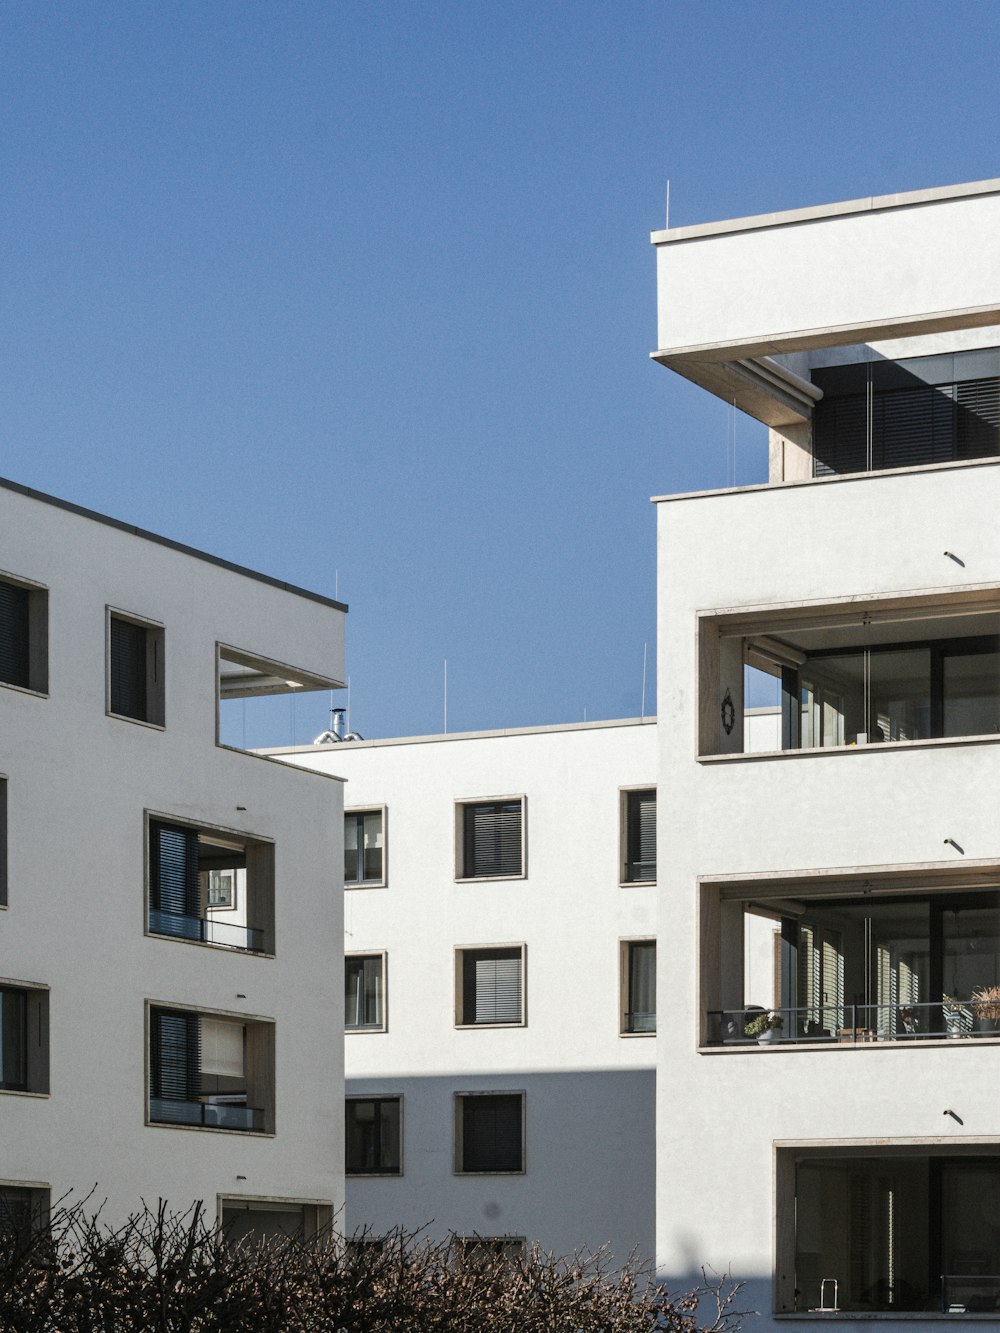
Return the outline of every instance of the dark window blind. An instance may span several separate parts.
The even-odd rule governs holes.
[[[150,848],[150,908],[156,915],[153,923],[155,930],[188,935],[190,931],[182,924],[199,918],[200,902],[198,833],[196,829],[153,821],[149,825]]]
[[[464,808],[464,877],[519,876],[522,872],[522,805],[520,801],[468,804]]]
[[[30,688],[29,641],[29,592],[24,588],[5,582],[0,582],[0,682],[25,688]]]
[[[483,1023],[520,1023],[522,1018],[522,962],[520,948],[490,950],[466,950],[463,954],[463,997],[462,1016],[464,1024]]]
[[[147,631],[145,627],[112,616],[110,623],[110,705],[112,713],[144,721],[149,720],[147,692]]]
[[[197,1101],[201,1091],[201,1057],[200,1020],[197,1014],[158,1008],[150,1010],[150,1095],[152,1099],[169,1102],[190,1103]]]
[[[631,882],[650,882],[656,880],[656,790],[628,792],[627,805],[627,822],[626,881]]]
[[[478,1096],[467,1096],[460,1098],[462,1120],[462,1170],[466,1172],[514,1172],[522,1170],[522,1097],[518,1094],[490,1094]]]

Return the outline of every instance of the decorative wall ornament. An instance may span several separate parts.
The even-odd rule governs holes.
[[[727,689],[726,693],[722,702],[721,711],[722,725],[727,735],[731,734],[736,721],[736,710],[731,696],[731,692]]]

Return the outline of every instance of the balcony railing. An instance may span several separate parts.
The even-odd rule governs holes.
[[[257,928],[216,920],[211,917],[203,918],[158,910],[150,910],[149,925],[151,933],[206,943],[246,952],[263,952],[263,931]]]
[[[736,1046],[782,1044],[856,1044],[877,1042],[952,1039],[975,1039],[1000,1035],[1000,1023],[979,1015],[975,1002],[954,999],[931,1003],[784,1007],[771,1011],[754,1008],[708,1011],[708,1045]]]
[[[241,1102],[209,1101],[188,1101],[154,1097],[150,1099],[150,1120],[155,1123],[251,1131],[261,1131],[264,1127],[264,1113],[262,1109],[249,1107]]]

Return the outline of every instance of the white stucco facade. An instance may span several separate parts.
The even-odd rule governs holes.
[[[203,1199],[210,1219],[250,1201],[273,1213],[302,1206],[308,1227],[342,1207],[342,1053],[336,1026],[341,987],[327,965],[341,938],[341,783],[216,744],[219,645],[254,663],[259,686],[265,665],[312,688],[343,680],[343,606],[5,482],[0,487],[0,661],[0,791],[5,803],[3,901],[0,911],[0,992],[5,1018],[0,1117],[0,1184],[11,1200],[80,1197],[95,1187],[107,1221],[120,1221],[143,1200],[163,1198],[182,1210]],[[226,915],[237,922],[221,947],[205,921],[206,858],[199,884],[196,853],[185,870],[195,902],[188,912],[168,910],[166,861],[158,863],[153,829],[161,823],[236,870],[262,931],[247,932],[246,903]],[[187,1088],[167,1087],[169,1055],[151,1048],[153,1015],[188,1015]],[[148,676],[139,702],[115,703],[113,675],[124,659],[113,634],[118,620],[133,628]],[[32,676],[20,676],[17,639],[25,591],[31,596]],[[201,1031],[200,1070],[194,1034]]]
[[[1000,1051],[973,993],[997,984],[998,782],[1000,775],[1000,619],[1000,461],[994,448],[921,466],[872,470],[872,432],[883,428],[868,399],[868,467],[814,477],[822,397],[815,367],[892,361],[997,345],[997,182],[658,234],[663,362],[692,377],[722,395],[749,358],[755,381],[742,406],[773,426],[771,486],[659,499],[658,791],[664,793],[659,822],[659,1014],[671,1013],[672,1042],[658,1041],[658,1087],[684,1089],[684,1098],[659,1097],[657,1113],[657,1247],[661,1271],[682,1284],[704,1263],[744,1281],[760,1330],[813,1320],[840,1328],[869,1317],[894,1330],[928,1318],[995,1323],[1000,1229],[993,1204],[1000,1152],[1000,1116],[994,1091]],[[741,740],[746,671],[767,669],[786,690],[786,715],[767,753],[747,753]],[[916,369],[913,392],[956,403],[948,430],[992,432],[997,422],[990,379],[977,370],[991,404],[961,420],[964,389],[927,390]],[[761,995],[763,960],[738,946],[748,923],[768,918],[775,933],[773,976]],[[767,405],[766,359],[775,354],[807,384],[792,406],[781,382]],[[884,338],[893,324],[913,335],[893,347],[862,343],[861,329]],[[755,1006],[775,1011],[774,1040],[758,1041]]]
[[[381,812],[383,885],[346,889],[345,953],[383,958],[384,1009],[369,1028],[346,1031],[347,1098],[399,1100],[401,1150],[388,1171],[347,1175],[349,1229],[428,1228],[431,1234],[526,1239],[561,1254],[608,1244],[616,1257],[653,1255],[655,1034],[647,1030],[650,1017],[628,1018],[628,944],[649,944],[655,932],[658,888],[653,879],[627,882],[627,794],[655,788],[656,719],[323,745],[278,752],[284,760],[346,777],[346,810]],[[462,1094],[520,1094],[522,1156],[501,1170],[466,1170],[456,1138]],[[512,874],[477,876],[462,861],[462,808],[500,799],[521,808],[522,859]],[[462,1006],[462,953],[480,956],[494,947],[520,954],[521,1007],[513,1022],[480,1022]],[[327,975],[341,983],[331,954]]]

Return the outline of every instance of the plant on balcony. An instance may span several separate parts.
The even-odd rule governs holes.
[[[756,1015],[745,1024],[744,1032],[747,1037],[759,1038],[769,1031],[779,1031],[783,1026],[783,1017],[776,1011],[763,1011]]]
[[[994,985],[980,988],[972,992],[971,1000],[976,1016],[980,1023],[987,1022],[993,1024],[1000,1024],[1000,986]]]

